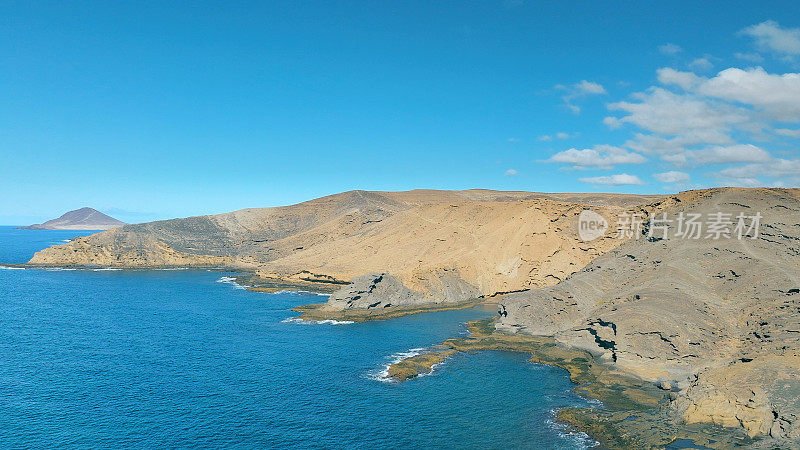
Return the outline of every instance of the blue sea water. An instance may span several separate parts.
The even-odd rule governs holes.
[[[384,448],[445,446],[460,448],[584,448],[592,443],[585,435],[567,432],[552,421],[556,409],[569,406],[584,406],[588,403],[570,392],[572,386],[565,370],[529,363],[525,354],[494,352],[455,355],[436,368],[433,374],[401,383],[382,382],[381,372],[393,358],[465,333],[464,322],[493,314],[488,308],[436,312],[358,324],[300,324],[286,320],[295,316],[291,307],[326,299],[310,293],[263,294],[246,291],[224,281],[230,273],[200,270],[104,271],[80,270],[0,269],[0,447],[220,447]],[[23,230],[0,226],[0,263],[24,262],[40,249],[87,232]]]

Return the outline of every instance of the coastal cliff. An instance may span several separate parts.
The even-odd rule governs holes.
[[[769,435],[779,438],[800,438],[800,290],[800,203],[797,190],[737,189],[716,189],[683,193],[665,212],[673,219],[680,214],[729,214],[733,221],[739,213],[763,215],[758,238],[707,237],[705,230],[698,239],[676,237],[631,239],[602,256],[557,285],[543,289],[507,295],[501,301],[497,329],[507,333],[552,336],[560,343],[590,351],[615,367],[647,380],[668,382],[678,389],[671,406],[689,422],[712,422],[726,426],[741,426],[750,436]]]

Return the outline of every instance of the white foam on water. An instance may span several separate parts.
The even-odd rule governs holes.
[[[5,270],[25,270],[25,268],[21,267],[14,267],[4,266],[0,266],[0,269]]]
[[[245,290],[248,286],[238,284],[235,277],[225,276],[223,276],[217,280],[217,282],[230,284],[236,289],[238,289]]]
[[[389,376],[389,367],[406,359],[425,353],[429,349],[425,348],[415,348],[404,352],[395,353],[389,356],[390,361],[384,365],[378,370],[371,372],[366,375],[367,378],[377,381],[389,383],[394,383],[398,381]],[[434,369],[442,364],[444,362],[432,365],[431,368],[431,372],[423,374],[419,374],[418,377],[430,375],[434,374]]]
[[[119,268],[95,268],[97,269],[92,269],[92,271],[120,271],[124,269]]]
[[[328,297],[332,294],[326,293],[322,293],[310,291],[302,290],[282,290],[272,293],[275,294],[294,294],[315,295]]]
[[[323,325],[327,324],[332,325],[344,325],[356,323],[353,321],[340,321],[329,319],[319,321],[315,320],[303,319],[297,317],[293,317],[282,320],[281,323],[295,323],[305,325]]]
[[[188,270],[191,268],[185,267],[176,267],[172,268],[162,268],[156,269],[154,270],[167,271],[173,271],[184,270]]]
[[[584,432],[574,430],[564,423],[558,422],[555,418],[557,411],[555,408],[550,411],[552,417],[546,421],[547,426],[555,430],[561,437],[575,445],[587,449],[596,447],[600,445],[600,443],[591,438],[589,435]]]
[[[79,269],[75,268],[57,267],[56,267],[47,267],[49,268],[44,268],[44,270],[49,271],[75,271]]]

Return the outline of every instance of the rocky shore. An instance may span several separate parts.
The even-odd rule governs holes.
[[[665,382],[655,383],[646,381],[618,370],[587,352],[559,344],[552,338],[501,333],[495,329],[495,318],[468,323],[469,337],[449,339],[419,354],[389,365],[388,375],[399,383],[430,372],[433,366],[440,364],[455,354],[491,350],[530,353],[530,362],[557,366],[569,371],[571,381],[576,384],[574,391],[580,395],[600,402],[596,408],[569,408],[558,411],[557,419],[587,433],[606,448],[663,448],[670,444],[682,441],[711,448],[730,448],[736,446],[753,445],[757,443],[741,430],[733,430],[716,425],[699,423],[688,425],[677,419],[670,408],[670,399],[676,397],[675,387]]]

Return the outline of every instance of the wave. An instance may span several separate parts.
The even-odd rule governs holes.
[[[223,283],[230,284],[236,289],[246,290],[249,286],[238,284],[236,281],[236,277],[224,276],[223,276],[216,281],[219,283]]]
[[[108,267],[106,268],[102,268],[90,269],[93,271],[120,271],[124,269],[119,268],[112,268]]]
[[[155,269],[153,270],[166,271],[173,271],[186,270],[190,270],[190,268],[188,267],[176,267],[172,268],[161,268]]]
[[[304,325],[322,325],[326,324],[333,325],[346,325],[356,323],[353,321],[340,321],[331,319],[321,320],[320,321],[307,319],[303,319],[296,317],[293,317],[282,320],[281,323],[296,323]]]
[[[273,293],[274,294],[301,294],[314,295],[328,297],[332,294],[328,293],[324,293],[302,290],[281,290]]]
[[[4,266],[0,265],[0,269],[5,270],[25,270],[25,268],[21,267],[16,267]]]
[[[576,446],[577,447],[587,449],[596,447],[600,445],[600,443],[592,438],[586,433],[581,431],[577,431],[573,429],[566,424],[559,422],[555,419],[557,409],[550,410],[551,418],[547,419],[546,423],[548,427],[556,431],[560,437]]]
[[[43,269],[47,271],[74,271],[78,270],[77,268],[59,267],[47,267]]]
[[[389,376],[389,367],[406,359],[425,353],[429,349],[425,348],[415,348],[402,352],[395,353],[387,357],[390,360],[379,369],[367,374],[367,378],[377,381],[391,383],[398,382]],[[434,364],[431,368],[431,372],[424,374],[419,374],[418,377],[431,375],[436,367],[443,363],[438,364]]]

